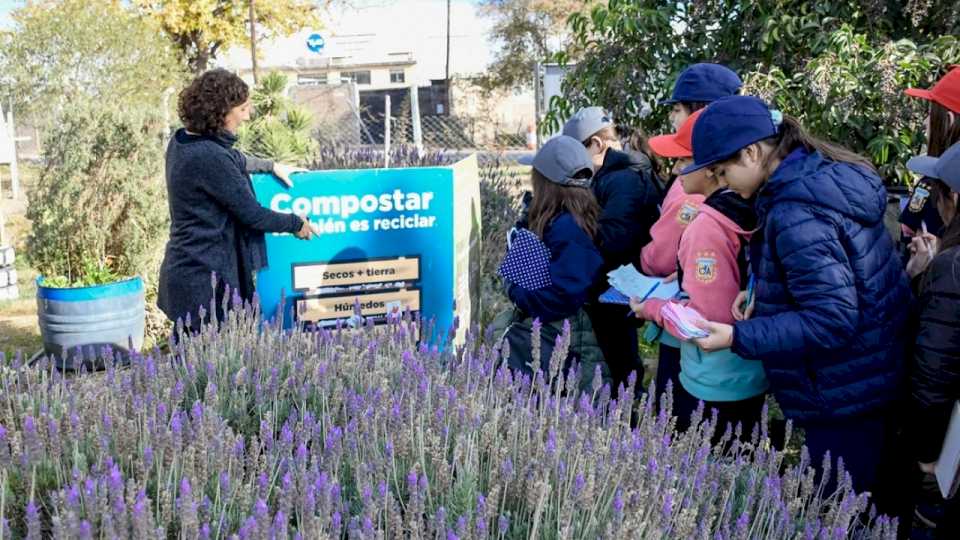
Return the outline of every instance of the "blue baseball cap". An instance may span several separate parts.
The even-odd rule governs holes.
[[[712,63],[696,63],[683,70],[676,80],[671,98],[660,101],[660,104],[671,104],[679,102],[705,102],[709,103],[725,97],[736,95],[742,86],[742,80],[735,72],[723,65]]]
[[[707,106],[694,125],[692,139],[694,163],[681,171],[681,175],[685,175],[713,164],[730,158],[743,148],[749,145],[776,135],[782,122],[782,114],[777,110],[771,110],[763,100],[753,96],[732,96],[718,100]]]
[[[938,158],[927,155],[914,157],[909,160],[906,165],[909,170],[945,182],[953,192],[960,192],[960,141],[950,147]]]
[[[577,187],[589,187],[594,172],[592,158],[582,143],[569,136],[559,135],[547,141],[533,157],[519,160],[523,164],[529,164],[548,180],[561,185]]]

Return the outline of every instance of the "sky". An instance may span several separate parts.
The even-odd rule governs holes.
[[[443,78],[445,65],[446,0],[349,0],[350,8],[335,9],[327,19],[326,28],[316,29],[322,34],[372,34],[376,36],[370,46],[377,51],[388,50],[409,51],[414,54],[422,78]],[[493,21],[477,14],[476,0],[452,0],[451,15],[451,74],[475,74],[483,71],[491,60],[493,50],[487,36]],[[304,34],[287,40],[276,47],[262,46],[268,61],[291,62],[304,54]],[[0,0],[0,29],[11,27],[10,11],[23,4],[23,0]],[[244,54],[237,51],[235,61],[240,62]]]
[[[0,29],[8,28],[12,22],[9,15],[12,10],[22,4],[22,0],[0,0]]]

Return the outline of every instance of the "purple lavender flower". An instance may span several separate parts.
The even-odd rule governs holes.
[[[417,474],[415,470],[411,470],[407,476],[407,482],[408,490],[412,493],[416,491],[418,483],[418,478]]]
[[[574,482],[573,493],[574,497],[578,497],[583,490],[585,486],[585,481],[584,477],[582,473],[578,473],[575,477]]]
[[[341,515],[339,511],[335,511],[332,516],[331,521],[331,527],[335,532],[341,530],[342,526],[342,519]]]
[[[673,497],[671,493],[667,493],[664,498],[664,500],[662,508],[662,512],[664,520],[668,521],[672,518],[673,510]]]
[[[745,534],[749,523],[749,517],[748,512],[744,511],[737,520],[735,525],[738,535]]]
[[[25,516],[27,527],[27,531],[26,540],[40,540],[42,533],[42,527],[40,519],[39,511],[33,499],[31,499],[26,506]]]
[[[191,416],[194,421],[198,422],[202,420],[203,411],[203,407],[202,403],[198,400],[196,400],[193,405],[191,409]]]
[[[83,520],[80,524],[77,533],[78,538],[82,540],[92,540],[92,527],[89,521]]]
[[[613,502],[614,510],[618,518],[622,517],[625,504],[624,503],[622,495],[622,489],[617,489]]]

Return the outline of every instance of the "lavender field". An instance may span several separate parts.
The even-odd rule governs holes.
[[[576,387],[575,372],[567,381],[553,369],[552,379],[517,380],[497,364],[501,354],[489,337],[472,333],[463,347],[440,349],[417,344],[416,335],[436,339],[438,333],[405,317],[375,328],[285,331],[260,325],[258,312],[250,307],[233,311],[226,322],[183,340],[172,351],[135,357],[130,366],[65,378],[46,363],[28,368],[21,357],[5,359],[0,379],[0,538],[176,538],[303,539],[670,538],[735,539],[895,538],[895,522],[868,514],[868,495],[852,493],[842,478],[837,493],[824,493],[803,457],[799,466],[788,466],[763,433],[754,434],[752,443],[710,447],[713,424],[705,420],[696,431],[677,435],[671,417],[647,402],[611,401],[608,387],[578,396],[564,390]]]

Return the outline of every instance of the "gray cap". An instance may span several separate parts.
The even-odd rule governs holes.
[[[609,127],[614,125],[612,118],[600,107],[593,106],[583,108],[578,111],[565,123],[562,132],[563,135],[569,136],[581,142],[585,141],[597,132],[604,128]]]
[[[547,141],[535,155],[530,163],[539,173],[552,182],[562,185],[588,188],[593,174],[593,165],[591,157],[581,142],[564,135],[559,135]]]
[[[960,192],[960,141],[950,147],[938,158],[925,155],[912,157],[907,163],[907,168],[922,175],[940,180],[947,184],[953,192]]]

